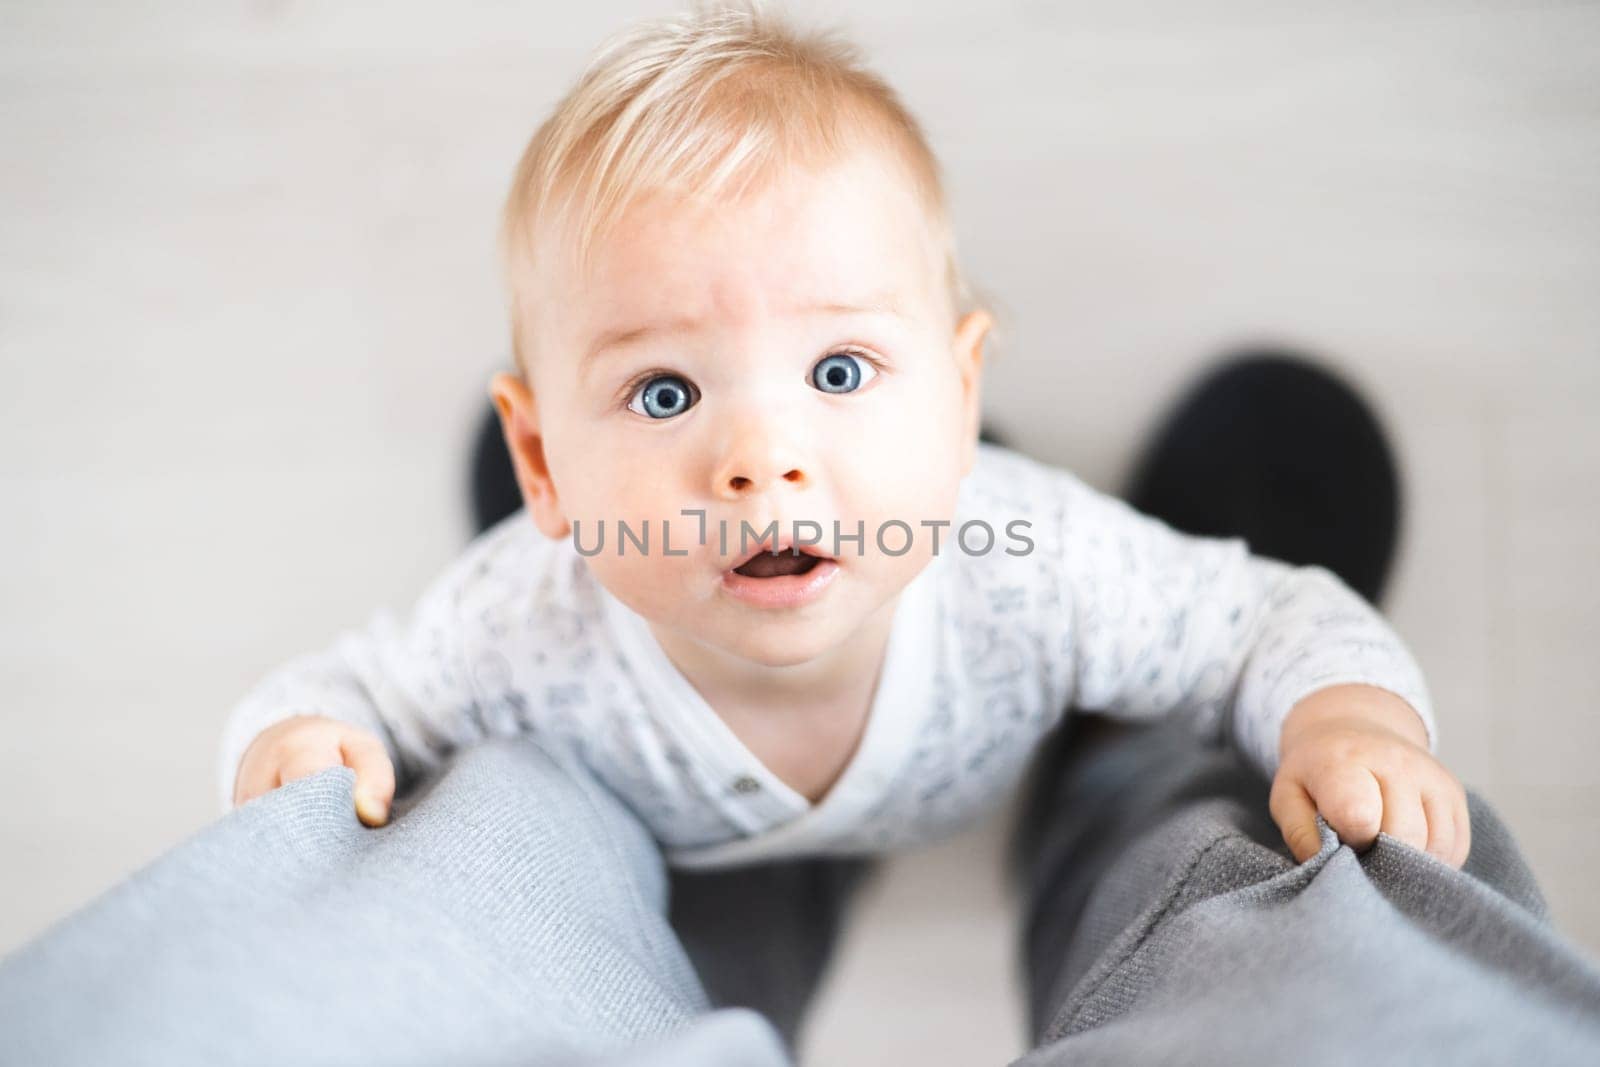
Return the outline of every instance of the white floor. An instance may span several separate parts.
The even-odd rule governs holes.
[[[0,679],[11,698],[0,705],[0,951],[14,947],[215,816],[212,764],[221,717],[261,671],[387,605],[401,609],[467,536],[461,477],[469,427],[506,346],[492,235],[497,204],[524,139],[600,38],[628,16],[675,5],[169,3],[159,6],[14,1],[0,6],[0,352],[8,387],[0,395]],[[968,267],[1006,318],[987,381],[989,411],[1022,447],[1114,490],[1150,424],[1214,347],[1250,335],[1315,345],[1371,392],[1393,430],[1411,494],[1390,615],[1429,673],[1450,765],[1497,804],[1518,834],[1566,932],[1600,951],[1600,847],[1589,827],[1600,796],[1595,639],[1600,633],[1600,298],[1600,4],[1403,0],[1338,4],[1229,2],[929,4],[805,4],[815,19],[843,21],[922,118],[946,164]],[[993,827],[899,860],[868,890],[806,1043],[813,1064],[1000,1062],[1023,1047],[1013,946]]]

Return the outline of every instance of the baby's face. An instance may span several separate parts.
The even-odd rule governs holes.
[[[951,519],[959,483],[974,457],[982,339],[990,319],[979,311],[954,324],[943,285],[942,258],[912,192],[898,170],[862,153],[819,173],[796,173],[737,203],[705,207],[662,197],[640,201],[597,252],[588,279],[546,275],[540,282],[531,401],[514,378],[497,379],[495,389],[531,512],[546,534],[566,537],[577,522],[579,550],[592,551],[604,526],[603,548],[587,564],[607,589],[658,628],[768,666],[804,662],[847,641],[918,573],[933,555],[933,532],[922,522]],[[780,538],[823,531],[812,551],[830,559],[789,561],[800,573],[758,578],[737,570],[764,546],[757,537],[776,519]],[[637,533],[649,525],[648,553],[618,537],[619,519]],[[864,529],[864,542],[832,542],[835,522],[846,536]],[[951,551],[953,530],[940,531],[939,552]],[[662,523],[669,523],[671,555],[663,551]]]

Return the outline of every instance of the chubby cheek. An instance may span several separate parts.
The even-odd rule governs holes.
[[[649,555],[641,555],[630,541],[623,555],[618,555],[615,536],[608,523],[607,540],[603,551],[585,560],[592,574],[609,592],[639,614],[656,621],[671,621],[691,607],[695,585],[686,576],[682,559],[661,556],[657,530],[653,522]]]
[[[945,390],[930,382],[926,387],[909,391],[894,404],[880,407],[859,435],[841,439],[835,467],[848,481],[848,497],[856,515],[881,522],[898,519],[920,532],[922,520],[950,519],[961,477],[962,450],[959,408]]]
[[[603,518],[609,536],[619,519],[637,531],[648,518],[653,537],[663,518],[677,518],[683,496],[667,474],[677,468],[674,459],[658,448],[652,449],[647,459],[641,459],[641,447],[636,443],[610,441],[606,432],[593,430],[568,434],[547,443],[547,454],[562,509],[568,520],[581,519],[588,530]]]
[[[682,499],[664,491],[661,478],[639,480],[637,462],[628,469],[610,471],[611,482],[601,482],[607,472],[591,471],[573,508],[584,516],[579,546],[593,575],[617,598],[646,617],[661,619],[683,609],[697,593],[696,566],[703,570],[703,551],[696,546],[697,521],[679,515]],[[670,555],[666,553],[664,522],[670,522]],[[620,527],[625,522],[632,535],[625,538]]]

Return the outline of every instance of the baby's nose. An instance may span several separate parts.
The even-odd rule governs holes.
[[[733,473],[719,478],[719,489],[725,498],[733,499],[766,489],[776,478]],[[806,483],[806,476],[800,468],[795,467],[783,472],[779,477],[784,481],[798,485]]]
[[[746,432],[734,442],[714,469],[712,491],[720,499],[733,500],[768,490],[781,481],[799,488],[806,486],[810,480],[807,465],[791,447],[763,433]]]

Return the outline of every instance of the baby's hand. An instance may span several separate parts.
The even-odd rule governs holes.
[[[382,741],[367,731],[324,716],[298,715],[267,728],[253,740],[241,760],[234,793],[235,807],[286,783],[335,766],[350,766],[356,773],[354,796],[357,815],[366,826],[382,826],[387,820],[396,785],[393,767]]]
[[[1369,846],[1380,831],[1427,851],[1458,869],[1467,857],[1470,845],[1470,827],[1464,787],[1428,752],[1426,732],[1419,717],[1406,702],[1385,690],[1363,685],[1337,685],[1316,692],[1297,703],[1286,720],[1280,743],[1280,765],[1271,790],[1270,810],[1296,860],[1302,862],[1319,852],[1320,841],[1314,818],[1319,812],[1343,842],[1359,849]]]

